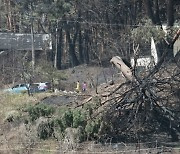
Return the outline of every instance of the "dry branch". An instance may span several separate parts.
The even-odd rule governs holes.
[[[180,87],[180,72],[178,67],[174,67],[174,64],[168,63],[170,64],[164,63],[169,51],[172,44],[176,41],[180,34],[180,30],[178,30],[170,45],[168,45],[161,58],[157,64],[154,68],[150,70],[148,74],[136,80],[133,80],[133,75],[129,67],[124,64],[121,58],[117,56],[112,58],[111,62],[117,66],[124,75],[129,81],[129,84],[125,83],[120,85],[107,94],[101,96],[109,98],[101,103],[102,106],[95,112],[93,117],[96,118],[99,114],[103,114],[103,119],[114,129],[109,131],[109,135],[112,135],[114,137],[123,137],[130,140],[136,140],[138,141],[148,137],[148,135],[158,134],[158,135],[164,132],[167,134],[166,139],[169,134],[174,142],[179,139],[180,131],[180,118],[173,105],[180,98],[173,96],[176,93],[172,91]],[[126,90],[124,91],[124,86],[127,86]]]

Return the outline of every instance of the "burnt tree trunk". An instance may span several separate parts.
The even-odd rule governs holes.
[[[66,36],[68,41],[69,51],[70,60],[71,66],[75,66],[79,65],[79,62],[75,52],[75,44],[78,32],[77,34],[77,32],[75,33],[73,38],[71,38],[71,36],[69,28],[66,28]]]
[[[57,53],[57,69],[61,69],[62,59],[62,51],[63,41],[62,28],[59,30],[59,34],[58,37],[59,35],[58,39],[58,43],[57,48],[58,46]]]
[[[173,26],[174,22],[174,0],[167,0],[167,25],[169,26]]]

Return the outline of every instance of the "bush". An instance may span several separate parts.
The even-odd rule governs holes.
[[[62,122],[65,128],[70,127],[72,127],[73,123],[73,112],[70,110],[69,110],[65,112],[62,118]]]
[[[79,133],[75,133],[79,139],[80,143],[83,139],[84,141],[85,136],[87,136],[89,140],[90,136],[92,138],[90,139],[96,138],[99,132],[100,126],[100,121],[102,120],[98,119],[93,121],[88,121],[87,123],[87,118],[91,113],[88,112],[92,112],[92,107],[89,105],[85,107],[85,110],[82,110],[76,109],[73,111],[70,110],[66,111],[62,117],[63,118],[57,119],[54,121],[54,125],[56,130],[59,130],[59,132],[61,136],[64,135],[66,129],[69,128],[77,128],[78,132]]]
[[[79,126],[78,128],[72,128],[70,127],[66,128],[65,133],[65,138],[69,140],[67,141],[69,141],[74,144],[75,143],[79,143],[83,141],[84,141],[85,137],[84,133],[85,135],[83,127]]]
[[[100,121],[98,120],[94,121],[88,121],[88,122],[85,128],[85,131],[89,140],[90,136],[92,138],[90,139],[97,137],[99,131],[100,125]]]
[[[65,128],[61,119],[56,118],[56,119],[53,120],[53,124],[55,128],[60,128],[58,129],[62,132],[64,132]]]
[[[61,106],[61,107],[57,109],[57,113],[59,117],[62,117],[65,113],[65,112],[69,111],[69,108],[65,106]]]
[[[86,104],[84,105],[84,109],[86,112],[86,116],[87,114],[88,118],[92,118],[91,117],[93,113],[93,108],[91,104]]]
[[[80,143],[86,140],[85,139],[86,134],[84,128],[81,126],[79,126],[78,129],[78,142]]]
[[[53,120],[54,130],[54,137],[59,140],[63,139],[64,138],[64,134],[65,128],[61,119],[57,118]]]
[[[54,107],[43,104],[39,104],[37,105],[28,107],[27,109],[27,113],[28,112],[31,119],[33,121],[37,119],[42,116],[46,117],[53,114],[55,112],[55,108]]]
[[[73,127],[76,128],[79,126],[85,127],[86,121],[86,117],[85,113],[84,115],[82,111],[78,110],[74,110],[73,113]]]
[[[54,131],[54,126],[53,122],[52,122],[48,120],[43,120],[39,122],[37,128],[37,134],[40,139],[44,139],[44,140],[49,138],[50,137],[51,137]]]
[[[4,121],[13,122],[20,119],[21,115],[19,111],[15,110],[14,110],[7,112],[6,116],[4,120]]]

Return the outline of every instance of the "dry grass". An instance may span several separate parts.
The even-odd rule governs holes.
[[[59,147],[59,143],[57,141],[50,139],[48,140],[42,141],[37,144],[32,150],[32,153],[35,154],[55,154],[59,151],[60,151]]]
[[[21,108],[27,105],[30,105],[38,103],[39,101],[46,97],[53,95],[53,93],[42,93],[34,94],[33,96],[29,96],[26,94],[12,94],[4,93],[0,93],[0,124],[2,124],[3,120],[7,114],[8,112],[16,110]]]
[[[29,96],[26,94],[14,94],[0,93],[0,126],[1,124],[0,133],[0,153],[4,154],[7,153],[17,153],[21,154],[28,153],[32,153],[39,154],[43,153],[51,154],[53,150],[51,149],[56,149],[57,145],[56,141],[46,140],[48,141],[40,141],[37,137],[36,132],[33,128],[33,127],[29,129],[25,124],[21,124],[14,127],[13,124],[5,122],[4,119],[6,119],[7,114],[10,113],[14,113],[20,109],[25,107],[29,105],[35,104],[39,102],[44,98],[55,94],[53,93],[42,93],[34,94],[33,96]]]

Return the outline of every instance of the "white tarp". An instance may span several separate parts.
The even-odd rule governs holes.
[[[152,36],[151,39],[151,56],[152,56],[154,60],[154,64],[156,65],[158,61],[158,58],[156,46],[154,40]]]

